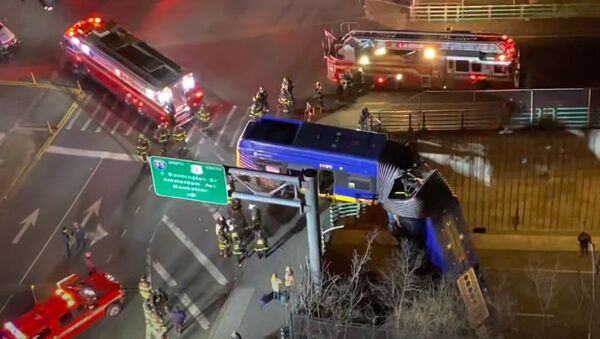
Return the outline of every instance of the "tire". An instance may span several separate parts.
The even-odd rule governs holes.
[[[113,303],[109,305],[108,305],[105,311],[107,316],[110,317],[114,317],[118,315],[121,312],[122,306],[120,303]]]

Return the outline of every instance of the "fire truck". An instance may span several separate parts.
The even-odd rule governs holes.
[[[338,81],[346,70],[355,76],[359,71],[376,86],[436,89],[456,89],[517,88],[519,84],[520,69],[519,52],[513,39],[506,36],[487,34],[475,34],[468,32],[437,32],[374,30],[351,30],[340,39],[325,29],[324,54],[327,65],[327,75],[330,80]]]
[[[181,126],[192,120],[204,97],[204,93],[196,81],[194,74],[186,71],[177,64],[148,45],[114,22],[107,22],[97,17],[92,17],[86,20],[77,22],[65,32],[62,42],[68,61],[75,74],[90,77],[132,106],[140,113],[146,115],[158,123],[166,123],[170,125]]]
[[[53,294],[43,303],[36,303],[31,310],[25,313],[15,320],[6,322],[0,330],[0,339],[56,338],[72,338],[81,333],[92,324],[106,316],[113,317],[120,313],[124,296],[124,290],[118,281],[108,273],[98,272],[84,278],[75,273],[58,282]]]

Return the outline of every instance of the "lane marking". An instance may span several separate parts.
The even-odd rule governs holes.
[[[109,263],[112,258],[112,253],[111,253],[106,260],[106,263]]]
[[[80,108],[76,111],[75,116],[74,116],[70,119],[69,124],[64,128],[67,130],[71,130],[75,122],[78,118],[79,116],[82,112],[82,108]]]
[[[192,241],[187,235],[186,236],[177,225],[169,219],[167,215],[163,215],[161,220],[165,225],[169,227],[174,234],[192,253],[200,263],[202,263],[212,276],[216,279],[218,283],[224,286],[228,283],[227,279],[220,271],[196,245]]]
[[[114,126],[110,133],[112,135],[113,135],[117,132],[116,131],[120,125],[122,120],[121,119],[120,117],[117,122]]]
[[[248,120],[244,119],[241,119],[242,121],[237,128],[233,135],[231,141],[229,145],[229,148],[233,148],[234,146],[237,142],[239,138],[239,134],[241,134],[241,130],[247,125]]]
[[[201,312],[186,293],[179,292],[177,296],[182,304],[200,325],[205,330],[209,329],[210,323],[207,319]],[[176,288],[178,285],[176,281],[173,278],[167,271],[163,265],[157,261],[152,260],[152,266],[155,270],[167,284],[170,288]]]
[[[57,225],[52,233],[48,238],[43,246],[31,264],[23,275],[19,282],[20,286],[24,281],[47,247],[58,231],[61,226],[64,222],[89,184],[102,163],[104,159],[99,159],[98,163],[85,183],[64,215]]]
[[[137,206],[136,210],[135,210],[134,214],[138,214],[141,208],[141,206]]]
[[[9,303],[13,298],[14,296],[14,294],[11,294],[4,303],[0,309],[0,315],[3,312]]]
[[[127,233],[127,229],[124,229],[121,234],[120,237],[123,238],[126,234]]]
[[[218,157],[221,162],[225,163],[225,160],[218,152],[214,151],[212,152]]]
[[[214,142],[214,145],[217,145],[219,142],[224,132],[224,131],[227,127],[230,120],[233,115],[233,114],[237,107],[235,104],[231,109],[227,116],[227,117],[223,126],[219,132],[218,136]]]
[[[153,184],[150,184],[147,190],[147,191],[151,191],[153,186]]]
[[[98,133],[104,128],[110,116],[113,112],[118,103],[118,101],[116,101],[110,106],[109,110],[107,110],[103,120],[101,121],[100,125],[96,128],[95,132]]]
[[[146,259],[146,278],[147,280],[151,285],[152,281],[151,277],[152,273],[152,259],[150,251],[150,247],[147,248]]]
[[[153,242],[156,235],[161,224],[161,221],[158,221],[156,225],[153,233],[149,241],[149,244],[153,244],[151,243]]]
[[[126,124],[129,126],[124,135],[127,136],[132,132],[134,127],[133,127],[137,121],[137,120],[135,121],[131,124]]]
[[[65,155],[96,158],[116,160],[125,161],[131,161],[136,162],[137,160],[129,154],[123,153],[118,153],[103,151],[88,150],[84,149],[73,148],[58,146],[50,146],[46,151],[47,153]]]
[[[85,123],[80,130],[81,131],[85,131],[95,117],[98,112],[103,105],[109,94],[105,93],[100,100],[100,101],[97,102],[97,106],[96,107],[88,119]]]
[[[151,124],[151,121],[148,121],[141,133],[144,134],[146,134],[146,131],[150,128]]]

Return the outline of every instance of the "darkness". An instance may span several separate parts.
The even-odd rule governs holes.
[[[600,37],[569,37],[565,38],[525,39],[516,40],[521,52],[520,57],[524,83],[522,87],[528,88],[573,87],[593,87],[600,86]]]

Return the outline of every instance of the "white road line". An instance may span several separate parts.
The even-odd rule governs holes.
[[[96,128],[95,132],[98,133],[104,128],[108,119],[113,112],[113,109],[117,106],[118,102],[119,101],[115,101],[110,107],[110,109],[106,111],[106,113],[103,120],[101,121],[100,125]]]
[[[127,229],[124,229],[121,234],[120,237],[123,238],[126,234],[127,233]]]
[[[146,277],[147,281],[151,284],[152,278],[151,280],[152,270],[152,259],[150,251],[150,247],[147,248],[146,263]]]
[[[136,210],[135,210],[134,214],[138,214],[141,208],[141,206],[137,206]]]
[[[71,130],[75,122],[78,118],[79,116],[82,112],[82,108],[78,108],[74,116],[72,117],[71,118],[69,122],[65,128],[67,130]]]
[[[20,286],[24,281],[47,247],[49,243],[54,237],[57,232],[66,219],[77,202],[83,193],[102,163],[104,159],[100,159],[100,160],[90,175],[66,212],[62,218],[57,225],[55,229],[49,237],[35,258],[22,277],[19,282]]]
[[[110,254],[106,260],[106,263],[109,263],[112,258],[112,254]]]
[[[133,131],[133,127],[136,121],[135,121],[131,124],[127,124],[129,127],[124,134],[126,136],[127,136]]]
[[[224,132],[224,131],[227,127],[230,120],[233,115],[233,114],[237,107],[238,106],[234,105],[228,114],[224,124],[223,126],[219,132],[218,136],[214,143],[214,145],[217,145],[219,142]]]
[[[234,146],[237,142],[239,138],[239,134],[241,134],[241,129],[247,125],[247,120],[243,118],[241,122],[232,136],[231,143],[230,141],[229,147],[231,148],[235,147]]]
[[[114,135],[116,132],[116,131],[120,125],[122,120],[121,119],[120,117],[117,122],[112,129],[110,133],[112,134],[110,135]]]
[[[219,284],[223,285],[223,286],[227,284],[227,279],[219,270],[208,258],[191,240],[188,236],[184,234],[178,226],[169,219],[167,215],[163,215],[161,220],[175,235],[192,253],[200,263],[202,263],[212,276],[216,279]]]
[[[0,309],[0,314],[2,313],[14,296],[14,294],[11,294],[4,303]]]
[[[59,146],[50,146],[45,152],[47,153],[56,154],[86,157],[106,159],[125,161],[138,161],[129,154],[123,153],[118,153],[103,151],[88,150],[84,149],[71,148]]]
[[[153,186],[153,184],[149,185],[148,189],[147,190],[147,191],[151,191]]]
[[[178,293],[177,296],[180,300],[184,307],[188,309],[188,311],[200,325],[204,330],[209,329],[210,323],[204,315],[202,314],[198,308],[192,301],[186,293]],[[163,265],[153,259],[152,266],[155,270],[167,284],[169,287],[174,288],[178,286],[177,282],[173,278],[167,271]]]
[[[100,101],[97,102],[97,105],[91,115],[85,123],[80,130],[83,131],[85,131],[95,117],[98,112],[102,107],[104,102],[108,96],[109,95],[105,93],[100,100]]]
[[[187,135],[185,141],[186,144],[189,143],[190,140],[192,140],[192,138],[196,130],[195,125],[194,128],[191,128],[189,133]]]
[[[220,161],[224,163],[225,161],[225,160],[218,152],[214,151],[212,152],[218,157]]]

